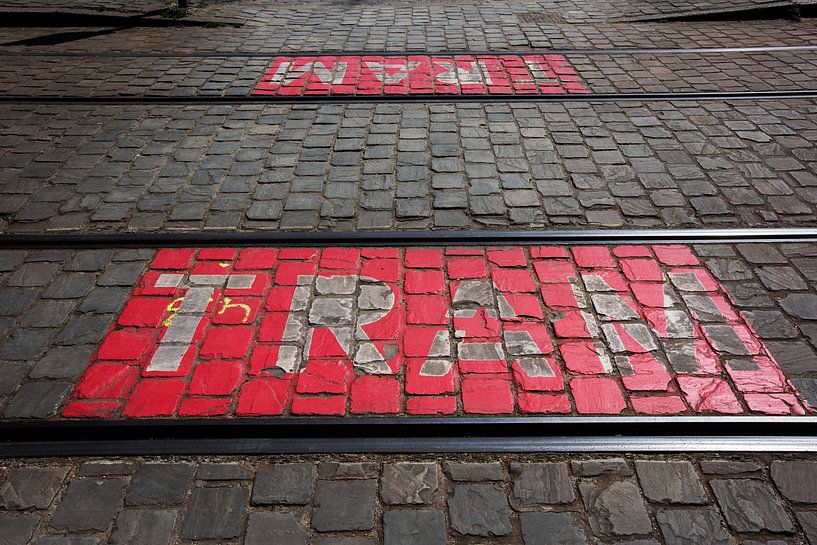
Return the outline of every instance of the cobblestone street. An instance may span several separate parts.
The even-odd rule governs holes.
[[[8,0],[0,9],[0,361],[0,545],[253,544],[296,545],[817,545],[817,147],[817,3],[813,0],[427,0],[347,1],[191,0],[188,10],[155,0]]]
[[[193,542],[302,544],[367,545],[374,543],[432,545],[451,543],[508,543],[581,545],[587,543],[643,545],[701,543],[713,544],[776,545],[813,542],[817,537],[817,496],[811,483],[817,478],[817,462],[811,457],[743,457],[553,456],[541,455],[461,456],[453,457],[277,457],[273,460],[255,458],[95,459],[60,462],[41,460],[6,463],[4,483],[0,487],[0,528],[4,528],[4,543],[80,544],[117,543],[189,543]]]

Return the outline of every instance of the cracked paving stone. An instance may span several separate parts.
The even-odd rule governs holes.
[[[618,481],[606,486],[590,482],[579,482],[579,489],[588,514],[588,519],[594,533],[601,534],[625,535],[647,534],[652,531],[652,525],[638,486],[630,482]]]
[[[244,541],[244,545],[261,545],[265,544],[286,545],[306,545],[309,541],[309,536],[300,524],[293,513],[267,512],[250,513],[246,537]]]
[[[314,500],[314,508],[312,520],[312,527],[319,532],[352,531],[356,530],[367,531],[374,527],[374,508],[376,500],[376,481],[372,480],[346,481],[332,481],[320,480],[317,485]]]
[[[92,530],[105,531],[113,519],[123,496],[126,485],[125,479],[96,479],[84,478],[71,482],[49,524],[53,528],[74,532]]]
[[[710,510],[664,510],[657,513],[656,518],[667,545],[731,545],[732,541],[729,535],[724,528],[721,520],[717,512]]]
[[[493,485],[475,484],[455,484],[453,496],[448,499],[451,527],[460,534],[487,537],[496,537],[509,535],[512,531],[511,512],[507,497],[503,491]]]
[[[805,461],[775,460],[770,467],[771,476],[775,484],[785,498],[792,502],[817,504],[817,462]]]
[[[511,464],[511,473],[516,475],[513,485],[513,494],[515,498],[519,499],[525,504],[553,504],[570,503],[576,500],[568,469],[567,463],[560,462],[558,463],[533,463]]]
[[[585,532],[581,527],[576,514],[571,512],[557,513],[536,513],[527,512],[519,514],[519,518],[524,545],[550,545],[554,544],[567,545],[585,545],[588,541]]]
[[[34,515],[26,515],[14,516],[0,513],[0,545],[26,545],[31,538],[35,529],[39,523],[41,517]]]
[[[396,463],[384,465],[381,481],[381,497],[384,503],[391,505],[406,504],[423,504],[430,503],[433,498],[438,487],[438,466],[434,463]]]
[[[61,486],[68,472],[67,468],[40,468],[31,467],[11,469],[0,490],[0,507],[9,510],[23,510],[31,508],[42,509],[48,508]]]
[[[445,545],[447,541],[445,519],[444,515],[441,511],[431,510],[412,510],[410,511],[388,511],[383,514],[383,527],[384,545]]]
[[[109,545],[127,545],[131,544],[150,545],[163,545],[171,542],[171,535],[175,526],[177,514],[175,510],[124,510],[117,518],[109,540]]]
[[[706,504],[708,499],[702,484],[692,464],[687,461],[669,461],[637,460],[635,464],[641,486],[645,496],[651,501],[688,504]]]
[[[125,499],[125,505],[156,505],[160,506],[181,504],[186,494],[188,482],[192,476],[195,466],[189,463],[145,463],[140,466],[134,477]]]
[[[305,505],[309,500],[313,475],[313,464],[301,463],[303,464],[279,464],[263,466],[257,472],[253,486],[252,501],[253,505],[283,504],[298,505]]]
[[[230,539],[240,536],[243,516],[247,506],[247,493],[243,488],[225,487],[217,488],[194,488],[190,503],[182,525],[181,537],[193,540],[216,539]]]
[[[794,531],[794,527],[782,504],[769,484],[751,479],[736,479],[732,480],[711,480],[710,484],[728,524],[734,530],[740,532],[755,532],[767,530],[774,532],[784,532],[789,533]]]

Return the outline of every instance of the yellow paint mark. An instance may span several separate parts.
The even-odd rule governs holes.
[[[249,305],[245,304],[238,303],[232,304],[230,297],[224,297],[222,308],[218,312],[219,315],[223,315],[229,308],[239,308],[245,311],[244,317],[241,323],[247,323],[249,319],[251,313],[251,309]]]
[[[230,264],[229,262],[221,262],[220,261],[219,266],[223,268],[227,268],[231,265]]]
[[[164,320],[163,325],[165,327],[169,327],[179,310],[181,302],[183,301],[183,296],[175,299],[166,307],[166,311],[169,311],[171,314]]]

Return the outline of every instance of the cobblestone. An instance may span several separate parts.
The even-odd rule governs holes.
[[[64,150],[65,159],[55,163],[55,172],[28,186],[24,167],[7,168],[8,180],[0,180],[0,194],[35,202],[44,193],[60,188],[52,211],[37,220],[9,211],[0,227],[9,232],[120,230],[136,228],[192,230],[216,226],[247,229],[420,228],[540,226],[659,226],[804,225],[815,221],[813,185],[803,184],[817,163],[801,158],[810,141],[793,135],[814,129],[814,103],[805,100],[785,102],[700,103],[380,105],[139,107],[128,115],[110,107],[4,107],[4,130],[21,134],[0,147],[0,160],[17,157],[29,166],[41,159],[20,151],[31,134],[43,134],[42,147]],[[95,180],[93,170],[111,164],[103,153],[86,154],[97,145],[107,150],[132,137],[138,134],[140,155],[93,192],[98,196],[78,210],[71,204],[87,191],[75,177],[81,174]],[[334,149],[328,144],[313,148],[313,139],[328,133],[339,141],[346,124],[361,122],[359,141],[392,151],[386,159],[362,159],[354,166],[333,165]],[[433,143],[413,152],[400,151],[397,139],[378,144],[386,127],[392,132],[422,135],[431,142],[444,135],[458,155],[450,173],[431,175],[435,164]],[[254,148],[273,169],[243,176],[240,188],[224,173],[244,163],[238,150],[252,144],[260,134],[270,141],[267,148]],[[51,283],[57,273],[49,263],[26,263],[16,269],[9,286]],[[594,145],[601,138],[623,157],[624,165],[610,165],[591,159],[573,159],[573,148]],[[815,274],[806,261],[802,272],[770,262],[757,276],[764,282],[802,282]],[[160,165],[173,164],[178,153],[189,151],[191,138],[202,151],[189,161],[192,177],[166,178]],[[769,145],[741,139],[734,128],[737,122],[754,124],[771,134]],[[105,286],[127,285],[139,270],[124,264],[106,271]],[[236,146],[226,151],[218,126],[207,122],[212,118],[235,125]],[[500,138],[510,138],[520,153],[512,173],[504,171],[506,146]],[[89,134],[75,137],[65,133],[85,116],[96,122]],[[444,132],[438,122],[416,129],[413,119],[456,119]],[[122,215],[106,220],[95,214],[110,203],[122,208]],[[147,211],[144,204],[161,191],[165,204]],[[767,212],[782,195],[790,200],[772,218]],[[378,160],[377,186],[365,173]],[[195,193],[197,214],[187,216],[191,191]],[[476,139],[486,148],[473,155],[469,148]],[[151,157],[158,166],[142,168],[143,157]],[[638,126],[644,116],[656,120],[657,125]],[[65,268],[97,268],[101,265],[90,262]],[[580,144],[553,145],[568,137]],[[361,180],[358,188],[337,179]],[[164,132],[160,128],[178,125],[186,128]],[[135,197],[118,202],[124,190]],[[640,145],[638,156],[632,156],[631,146]],[[319,123],[328,115],[338,123]],[[536,138],[523,136],[537,128]],[[205,174],[209,184],[196,183]],[[301,146],[295,134],[306,136]],[[654,165],[645,172],[645,160]]]
[[[332,480],[321,480],[302,505],[250,506],[245,484],[223,485],[200,477],[213,465],[244,468],[240,481],[248,483],[269,467],[270,457],[220,457],[120,458],[114,463],[91,458],[52,459],[34,464],[28,459],[2,460],[0,466],[13,473],[32,469],[60,477],[50,490],[53,499],[25,507],[0,505],[0,538],[5,543],[48,543],[52,545],[90,545],[94,543],[166,543],[181,531],[183,540],[198,539],[230,540],[236,543],[318,543],[337,545],[384,543],[442,543],[466,539],[514,539],[526,545],[544,543],[617,543],[630,545],[681,544],[806,544],[817,526],[810,499],[792,492],[794,483],[783,473],[808,475],[808,468],[817,462],[812,455],[734,455],[722,458],[705,455],[648,456],[644,455],[597,456],[538,453],[424,456],[380,455],[335,455],[275,456],[275,462],[287,468],[301,463],[315,467],[344,464],[368,467],[366,480],[350,480],[343,474]],[[412,507],[387,505],[377,493],[388,475],[390,465],[447,466],[466,463],[498,466],[503,476],[498,480],[478,480],[464,485],[440,471],[438,495],[431,504]],[[682,465],[689,467],[689,476],[716,494],[697,506],[668,505],[664,498],[653,500],[639,479],[610,473],[590,478],[573,469],[593,463],[596,467],[643,466],[645,461],[669,474]],[[514,498],[515,466],[565,467],[570,485],[581,490],[581,498],[554,511],[534,509]],[[160,464],[192,468],[184,487],[193,492],[172,508],[127,506],[122,502],[138,484],[129,475]],[[335,485],[330,495],[323,484]],[[326,530],[325,524],[346,529]],[[82,477],[92,468],[93,477]],[[334,511],[328,518],[327,505]]]
[[[252,409],[242,401],[234,407],[243,414],[280,414],[305,415],[330,412],[336,414],[368,412],[378,414],[423,414],[432,407],[424,396],[449,396],[444,405],[434,405],[433,412],[451,414],[464,414],[485,412],[527,414],[539,412],[623,412],[627,414],[638,414],[645,411],[662,411],[674,414],[688,410],[699,412],[715,411],[733,413],[738,410],[771,414],[803,413],[804,409],[791,405],[795,398],[759,395],[754,384],[744,372],[754,366],[746,361],[746,354],[756,354],[758,349],[731,336],[732,328],[719,321],[723,309],[715,311],[705,298],[684,290],[697,288],[682,283],[676,277],[677,308],[702,325],[703,338],[710,337],[707,343],[721,351],[731,386],[744,393],[747,408],[738,409],[728,392],[721,390],[706,404],[694,394],[706,383],[682,379],[679,384],[687,401],[679,400],[669,407],[641,406],[642,386],[626,372],[612,373],[610,381],[581,376],[581,369],[572,362],[571,330],[563,330],[558,320],[551,324],[544,320],[550,338],[556,341],[557,367],[570,375],[578,375],[564,395],[558,395],[558,390],[540,390],[541,385],[527,378],[528,371],[504,367],[509,375],[491,377],[470,375],[474,372],[466,361],[457,362],[455,373],[436,385],[412,372],[419,363],[409,361],[397,365],[406,365],[406,376],[398,375],[399,382],[367,382],[373,377],[355,382],[343,379],[330,389],[318,375],[304,380],[304,390],[286,391],[284,396],[268,407],[259,405]],[[122,407],[122,401],[115,401],[117,395],[136,395],[133,412],[128,408],[128,415],[148,414],[152,411],[183,416],[205,413],[212,415],[221,414],[231,406],[227,397],[205,401],[214,405],[194,405],[205,402],[198,399],[181,402],[177,392],[166,398],[169,402],[153,408],[148,404],[135,409],[140,395],[152,396],[149,390],[133,389],[137,382],[145,382],[121,364],[111,365],[120,360],[104,360],[99,369],[88,367],[100,345],[96,343],[117,319],[130,328],[128,335],[139,332],[138,328],[155,326],[170,316],[150,318],[134,304],[143,302],[152,304],[155,313],[164,314],[170,301],[155,300],[156,295],[128,295],[130,288],[123,286],[113,294],[109,294],[110,287],[94,284],[85,296],[74,301],[66,314],[57,316],[52,307],[54,300],[41,297],[47,285],[30,289],[27,307],[14,309],[16,314],[8,316],[6,324],[9,334],[0,348],[7,359],[0,364],[3,369],[0,380],[0,405],[7,418],[52,418],[62,414],[68,402],[79,401],[77,409],[94,399],[108,400],[101,403],[94,401],[87,405],[91,413],[76,413],[85,416],[104,416],[113,414]],[[535,303],[540,310],[532,315],[537,317],[542,308],[561,305],[550,298],[549,275],[558,273],[556,269],[542,268],[551,258],[543,258],[532,249],[521,249],[523,259],[515,261],[484,261],[484,258],[439,254],[439,263],[414,262],[415,249],[387,250],[388,258],[384,259],[376,253],[351,259],[365,274],[397,282],[398,296],[392,300],[388,292],[371,289],[361,290],[359,300],[355,293],[346,295],[355,301],[344,303],[344,321],[357,318],[363,308],[365,312],[377,312],[398,303],[407,311],[409,329],[420,326],[427,327],[450,320],[442,314],[446,307],[429,306],[431,301],[444,287],[445,278],[457,280],[474,274],[478,277],[489,272],[474,272],[464,266],[471,262],[490,263],[492,280],[503,297],[513,296],[508,300],[520,312],[518,305]],[[810,320],[801,317],[800,307],[791,307],[791,301],[811,296],[814,289],[811,280],[804,280],[806,287],[798,286],[794,289],[777,285],[770,287],[750,281],[758,276],[757,269],[771,266],[767,263],[753,263],[742,256],[747,255],[758,261],[757,255],[743,250],[743,246],[722,246],[701,245],[694,248],[694,253],[698,253],[705,267],[716,267],[716,271],[722,278],[721,294],[733,298],[735,304],[730,312],[742,314],[756,333],[758,340],[784,374],[800,392],[801,398],[812,406],[817,402],[817,388],[813,385],[817,377],[817,353],[815,347],[817,327],[813,327]],[[194,398],[212,391],[215,396],[238,396],[246,379],[253,382],[264,373],[247,350],[229,353],[246,363],[217,364],[211,360],[219,354],[228,354],[214,335],[197,372],[191,392]],[[692,265],[699,257],[676,257],[660,246],[649,249],[623,246],[611,248],[616,256],[607,262],[585,262],[578,250],[568,250],[561,259],[576,254],[567,264],[615,266],[628,278],[628,296],[642,305],[651,306],[643,293],[638,292],[638,278],[657,279],[652,271],[632,267],[662,261]],[[772,245],[779,256],[773,257],[776,266],[799,271],[813,258],[814,251],[810,245]],[[617,298],[591,291],[589,302],[598,316],[622,318],[616,314],[625,310],[611,305]],[[75,259],[75,253],[31,252],[28,257],[29,263],[50,263],[59,271]],[[320,285],[321,297],[314,300],[340,300],[349,288],[334,288],[322,281]],[[145,261],[156,254],[152,252],[147,254],[133,254],[117,253],[118,259],[140,259],[133,262],[117,261],[112,264],[131,263],[141,271],[145,271]],[[689,361],[683,360],[677,351],[669,351],[668,361],[674,373],[689,373]],[[261,327],[262,317],[250,305],[246,323],[252,323],[262,337],[261,344],[267,343],[267,326]],[[655,344],[656,353],[662,355],[667,348],[679,346],[678,340],[670,339],[647,341],[645,336],[643,342]],[[485,384],[496,389],[497,398],[477,397],[472,395],[474,385]],[[604,389],[604,402],[585,403],[584,386],[591,390]],[[604,469],[594,468],[590,462],[586,464],[588,475],[632,471],[623,466]],[[231,319],[218,317],[213,325],[215,333],[221,334],[232,330]],[[504,339],[503,350],[514,352],[521,349],[520,340],[512,336]],[[446,359],[458,354],[462,347],[452,346],[447,350],[434,350],[435,357]],[[279,378],[258,380],[258,386],[247,387],[246,398],[259,395],[254,388],[261,387],[261,383],[272,385]],[[323,262],[319,252],[312,259],[327,271],[335,271],[329,256]],[[312,324],[323,322],[326,311],[312,305]],[[320,406],[313,405],[324,392],[337,396]],[[103,358],[133,357],[124,352],[102,352]],[[284,260],[286,267],[294,266],[300,258],[293,254]],[[278,282],[277,294],[288,282],[282,272]],[[105,267],[95,272],[82,273],[102,278],[106,273]],[[193,378],[194,368],[183,367],[180,373]],[[12,270],[5,272],[0,280],[0,290],[3,282],[15,274]],[[116,303],[99,307],[95,301],[105,301],[115,297]],[[208,266],[207,253],[203,251],[199,267]],[[264,296],[271,285],[267,284],[252,298]],[[261,304],[258,299],[247,300],[239,299],[240,304]],[[464,399],[463,406],[448,405],[452,399]],[[741,271],[739,280],[727,280],[736,277],[724,271]],[[274,265],[273,261],[263,261],[258,264],[262,269]],[[78,381],[84,381],[88,380],[81,393],[77,393]],[[348,406],[339,401],[349,395],[354,401]],[[784,387],[785,383],[769,374],[769,380]],[[248,330],[239,327],[235,332],[246,338]],[[664,391],[668,386],[663,383],[649,387]],[[311,364],[307,367],[308,375],[325,372],[312,369]],[[357,348],[355,343],[347,353],[353,358]],[[255,370],[249,375],[242,369],[246,364]],[[616,355],[617,345],[604,343]],[[516,384],[517,392],[508,389],[509,381]],[[233,369],[227,374],[220,376],[222,367]],[[381,383],[390,389],[372,389]],[[102,398],[76,397],[101,394]],[[605,318],[599,321],[599,329],[603,330]],[[410,352],[405,354],[410,360],[417,356]],[[628,257],[628,252],[634,252],[641,257]],[[231,252],[232,260],[243,254]],[[296,336],[290,339],[298,345],[300,337]],[[124,302],[129,297],[134,300],[125,307]],[[654,328],[649,319],[645,318],[647,327]],[[623,402],[621,387],[628,394]],[[118,317],[111,313],[112,308],[121,313]],[[473,379],[489,380],[492,382],[473,382]],[[623,381],[620,386],[610,389],[618,381]],[[483,255],[484,249],[476,249],[478,255]],[[591,281],[585,288],[595,289]],[[660,265],[669,269],[678,265]],[[401,272],[400,262],[407,268]],[[314,385],[308,386],[307,380],[312,380]],[[216,411],[216,405],[225,407]],[[208,373],[215,373],[210,379]]]

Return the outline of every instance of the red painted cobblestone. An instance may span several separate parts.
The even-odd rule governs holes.
[[[308,95],[417,95],[440,94],[557,94],[589,92],[574,69],[563,55],[507,55],[410,56],[316,56],[275,57],[266,73],[253,91],[257,95],[299,96]]]
[[[526,414],[802,414],[809,411],[744,317],[735,308],[728,295],[686,246],[662,246],[405,249],[383,248],[161,250],[137,285],[64,408],[64,417],[92,418],[192,416]],[[708,306],[686,304],[703,298]]]

